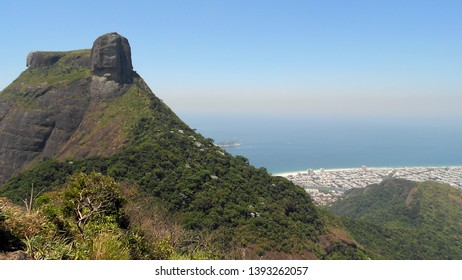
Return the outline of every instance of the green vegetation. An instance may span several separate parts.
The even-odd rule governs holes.
[[[332,206],[330,210],[335,213],[346,217],[345,224],[355,239],[381,257],[388,259],[462,259],[462,192],[450,186],[434,182],[425,182],[419,183],[396,179],[384,181],[380,184],[372,185],[364,189],[357,189],[347,192],[345,198]]]
[[[117,183],[110,177],[95,173],[86,174],[78,173],[69,177],[65,185],[59,190],[46,193],[35,200],[35,207],[29,211],[25,208],[14,204],[9,200],[4,198],[0,199],[0,207],[2,215],[0,226],[3,250],[13,250],[22,249],[34,259],[168,259],[173,253],[175,248],[170,244],[169,236],[165,236],[161,239],[151,236],[144,237],[144,232],[154,235],[162,235],[161,230],[169,230],[168,217],[159,211],[139,211],[138,194],[136,188],[121,185]],[[156,228],[145,228],[149,222],[155,222]],[[150,220],[153,215],[159,218],[154,221]],[[139,222],[141,216],[143,224]]]
[[[70,145],[67,151],[59,156],[60,159],[65,159],[79,153],[82,148],[89,145],[95,154],[107,154],[119,149],[125,145],[129,141],[130,131],[143,117],[151,115],[150,105],[151,101],[150,96],[141,89],[143,82],[137,79],[136,83],[132,85],[125,93],[117,98],[102,100],[98,103],[97,107],[87,113],[84,120],[81,125],[81,129],[76,132],[70,140],[71,143],[78,143],[78,145]]]
[[[45,193],[34,201],[33,208],[29,209],[17,205],[5,198],[0,199],[0,209],[1,217],[0,228],[3,250],[14,250],[21,249],[34,259],[201,259],[238,258],[240,252],[219,247],[215,242],[226,242],[229,228],[221,227],[221,231],[217,232],[206,230],[189,229],[181,225],[184,215],[169,210],[169,205],[159,199],[140,191],[138,187],[130,184],[120,184],[110,177],[93,172],[87,175],[83,173],[77,173],[68,177],[65,184],[57,190]],[[336,239],[324,252],[326,258],[363,258],[367,257],[353,244]],[[263,257],[266,252],[263,247],[256,247],[255,254]],[[252,230],[267,231],[266,227],[262,230],[255,226]],[[294,242],[299,239],[286,235]],[[264,246],[263,242],[258,240],[258,245]],[[306,249],[302,244],[299,249]],[[243,235],[251,232],[242,232]]]
[[[72,175],[61,190],[45,194],[35,201],[37,207],[29,210],[13,205],[7,200],[3,200],[2,207],[5,213],[5,223],[13,235],[21,241],[23,249],[34,259],[129,259],[129,248],[125,237],[128,233],[123,232],[119,225],[118,221],[122,215],[123,200],[118,191],[119,186],[112,178],[93,173],[89,175],[80,174]]]
[[[61,52],[55,52],[65,54],[53,65],[34,68],[30,68],[25,71],[15,80],[14,84],[27,84],[27,86],[32,87],[43,85],[48,85],[52,84],[64,86],[73,82],[84,78],[91,77],[91,71],[90,67],[77,67],[72,63],[75,59],[86,56],[90,57],[90,50],[75,50],[77,51]]]
[[[16,106],[21,106],[25,109],[30,108],[34,99],[47,91],[51,85],[56,88],[66,87],[70,84],[79,80],[91,77],[91,68],[75,65],[75,61],[83,57],[90,57],[90,50],[75,50],[77,51],[61,52],[48,52],[51,53],[58,53],[64,55],[56,63],[50,66],[46,66],[33,68],[29,68],[21,73],[21,75],[10,85],[1,92],[0,96],[0,100],[8,98],[16,101]]]
[[[138,186],[143,194],[158,201],[169,215],[174,215],[178,222],[177,229],[195,233],[188,244],[181,244],[168,235],[155,241],[160,246],[169,242],[170,246],[179,246],[184,249],[174,251],[177,257],[196,258],[192,253],[200,252],[200,257],[215,258],[241,258],[243,251],[250,252],[247,257],[264,257],[267,253],[295,254],[302,258],[310,257],[329,258],[335,250],[341,254],[348,249],[341,247],[334,249],[321,246],[318,241],[323,236],[330,233],[309,196],[300,188],[283,178],[271,177],[264,168],[258,169],[249,165],[248,160],[242,157],[233,157],[214,145],[212,139],[207,139],[194,132],[177,117],[155,96],[151,95],[148,101],[150,110],[129,132],[130,143],[120,151],[105,157],[93,157],[62,162],[50,159],[46,159],[33,168],[8,181],[1,189],[0,194],[11,198],[18,202],[27,195],[29,189],[32,184],[47,191],[60,189],[66,180],[67,176],[82,172],[88,174],[96,172],[113,177],[117,182]],[[124,98],[132,99],[133,95],[144,94],[137,89]],[[158,255],[169,255],[165,252],[174,252],[167,248]],[[361,250],[352,248],[359,256],[363,256]]]
[[[172,258],[187,259],[288,258],[367,258],[365,251],[341,229],[341,225],[328,214],[320,212],[305,191],[283,178],[270,176],[265,169],[252,167],[246,158],[229,154],[187,126],[159,99],[153,95],[141,79],[137,76],[134,83],[123,94],[102,100],[93,100],[77,130],[56,158],[37,158],[28,164],[27,169],[5,183],[0,189],[0,195],[18,204],[30,195],[31,186],[44,193],[35,200],[36,208],[33,212],[16,205],[16,215],[2,211],[5,226],[0,228],[9,243],[9,250],[19,246],[36,259],[164,259]],[[48,86],[59,87],[74,86],[91,76],[89,67],[80,67],[75,61],[89,54],[88,50],[65,53],[53,66],[31,67],[2,93],[15,106],[21,106],[25,110],[36,105],[36,95],[44,94]],[[19,225],[39,222],[30,226],[34,231],[25,233]],[[76,154],[86,155],[90,149],[93,156],[75,159]]]
[[[136,83],[130,87],[130,89],[119,98],[107,101],[107,107],[104,111],[104,115],[98,118],[98,124],[96,125],[96,129],[100,129],[106,126],[110,125],[110,123],[116,122],[120,123],[123,129],[121,130],[126,134],[128,134],[130,129],[136,125],[142,117],[150,115],[150,111],[149,106],[151,102],[149,96],[144,93]]]

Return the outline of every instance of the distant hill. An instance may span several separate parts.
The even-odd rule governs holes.
[[[0,208],[0,232],[16,248],[28,249],[34,258],[242,258],[295,259],[366,258],[365,252],[333,218],[316,207],[305,191],[283,178],[270,176],[264,168],[256,169],[244,157],[234,157],[215,145],[212,140],[197,133],[176,116],[149,88],[140,76],[133,71],[129,41],[115,32],[98,37],[92,49],[66,52],[34,52],[29,55],[27,61],[28,69],[0,94],[0,194],[19,204],[31,196],[32,186],[41,195],[36,199],[34,219],[28,218],[31,210],[12,206],[10,200],[4,199]],[[108,206],[100,195],[111,197],[118,205],[101,212],[101,206]],[[109,253],[103,254],[94,251],[97,241],[108,248]],[[44,223],[31,225],[36,230],[24,232],[22,224],[29,225],[36,220]],[[106,192],[96,193],[97,186],[108,188]],[[90,201],[101,201],[96,206]]]
[[[355,239],[382,258],[393,259],[462,259],[462,191],[448,185],[434,182],[415,182],[399,179],[388,179],[379,184],[371,185],[362,189],[353,189],[345,193],[344,198],[333,204],[329,210],[334,213],[346,218],[346,224]]]

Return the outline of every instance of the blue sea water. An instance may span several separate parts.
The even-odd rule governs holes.
[[[228,114],[213,113],[207,114],[189,114],[179,115],[190,126],[206,137],[213,138],[216,143],[232,140],[238,140],[242,145],[238,147],[226,148],[231,154],[246,156],[254,166],[267,168],[269,172],[276,173],[309,169],[328,168],[352,168],[364,165],[374,167],[437,166],[462,165],[462,126],[459,121],[449,120],[415,120],[391,119],[347,118],[320,116],[284,116]]]

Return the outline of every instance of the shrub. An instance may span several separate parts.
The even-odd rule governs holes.
[[[108,176],[104,176],[98,173],[92,172],[91,174],[79,173],[70,177],[64,189],[64,197],[63,201],[64,205],[64,214],[70,217],[73,217],[76,225],[81,234],[85,235],[85,227],[87,223],[100,219],[106,216],[111,216],[118,217],[124,201],[118,190],[119,186],[114,179]]]

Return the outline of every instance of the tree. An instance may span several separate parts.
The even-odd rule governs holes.
[[[64,212],[69,215],[73,215],[77,227],[81,234],[85,236],[85,225],[92,220],[96,220],[104,215],[105,216],[113,215],[117,216],[122,206],[124,201],[119,192],[119,186],[112,177],[106,176],[99,173],[92,172],[91,174],[78,173],[70,177],[66,185],[66,188],[64,192],[64,201],[65,205]]]

